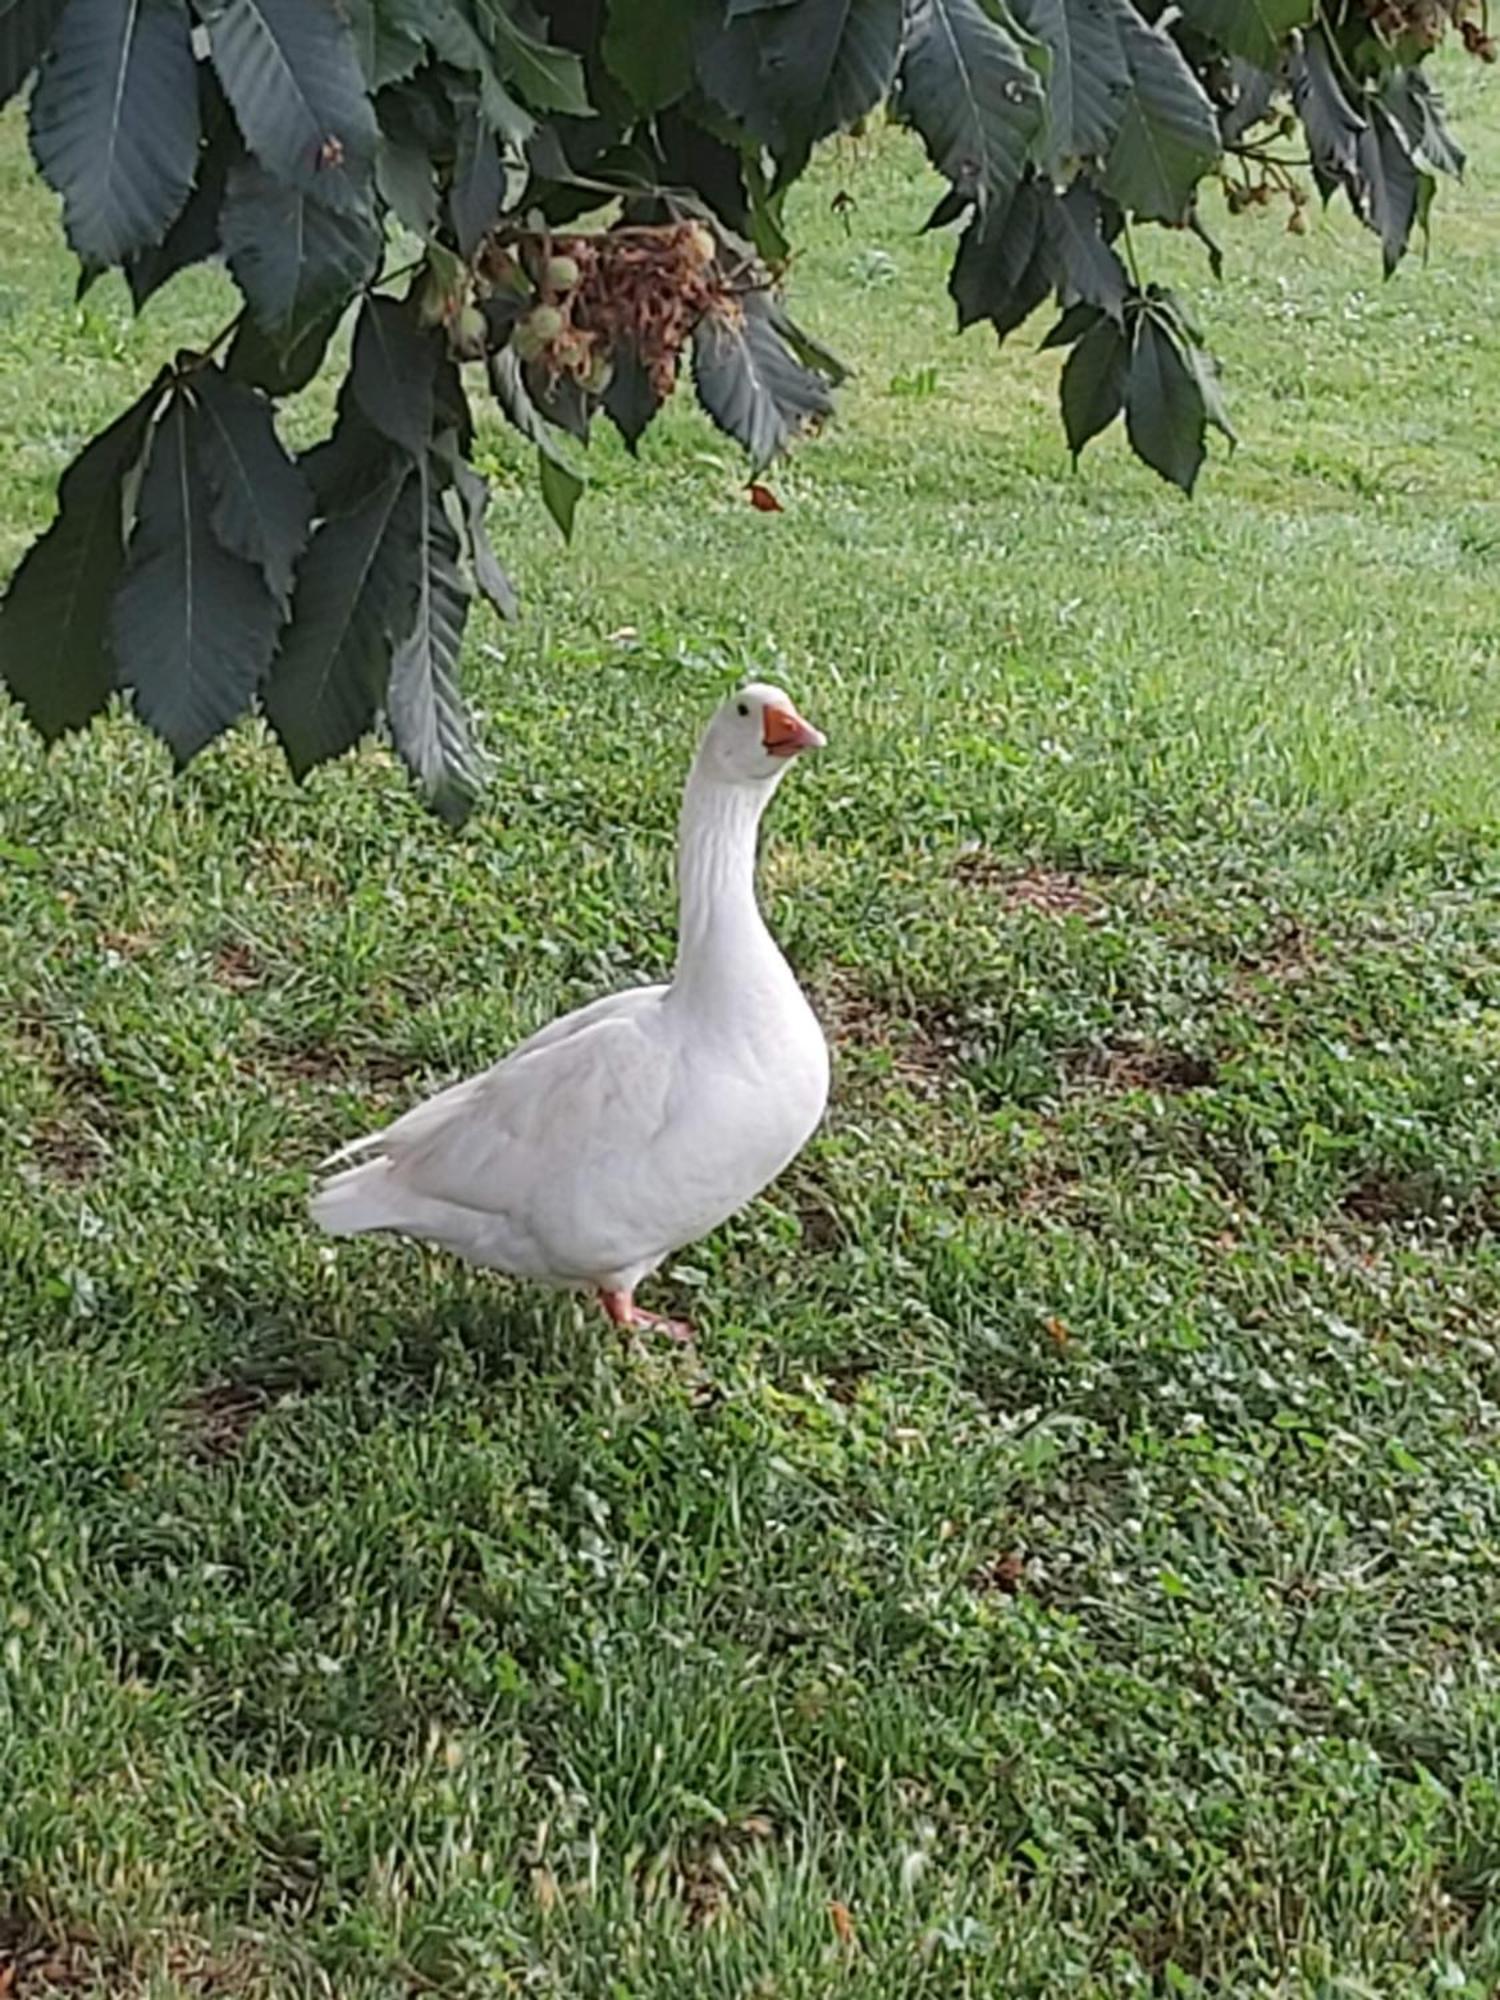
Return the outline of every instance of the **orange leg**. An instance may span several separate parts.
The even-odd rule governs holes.
[[[647,1329],[661,1332],[680,1344],[691,1344],[695,1337],[694,1328],[688,1323],[649,1311],[636,1305],[631,1292],[620,1290],[601,1290],[598,1295],[604,1311],[615,1326],[628,1329]]]

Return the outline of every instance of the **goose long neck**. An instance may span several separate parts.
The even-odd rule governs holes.
[[[754,888],[758,825],[774,786],[725,782],[694,767],[685,789],[680,822],[678,877],[680,918],[676,983],[701,994],[712,987],[732,992],[774,948],[759,911]]]

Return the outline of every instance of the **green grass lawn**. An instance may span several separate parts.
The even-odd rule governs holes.
[[[0,723],[0,1941],[24,1995],[558,1995],[585,2000],[1472,1996],[1500,1982],[1500,755],[1500,195],[1496,93],[1466,68],[1449,77],[1473,172],[1440,200],[1430,260],[1381,283],[1377,243],[1336,213],[1297,240],[1270,216],[1222,223],[1230,265],[1214,287],[1192,243],[1152,231],[1142,248],[1201,308],[1244,436],[1186,505],[1108,437],[1072,476],[1055,414],[1056,356],[951,336],[943,239],[916,234],[935,191],[916,148],[888,136],[829,152],[799,203],[798,311],[858,368],[830,433],[774,477],[785,513],[754,512],[735,456],[683,398],[634,465],[603,437],[571,551],[542,514],[527,457],[487,418],[497,541],[525,590],[524,624],[473,623],[467,670],[496,782],[462,837],[426,817],[387,752],[371,749],[296,790],[262,730],[245,728],[174,783],[160,748],[119,719],[43,758],[11,708]],[[395,1243],[325,1244],[303,1220],[307,1168],[320,1154],[572,1004],[670,963],[672,820],[694,732],[733,674],[782,676],[832,744],[783,788],[768,829],[766,900],[836,1044],[835,1104],[826,1131],[766,1200],[682,1259],[648,1296],[699,1319],[699,1351],[634,1356],[592,1315]],[[13,114],[0,125],[0,564],[47,519],[59,467],[167,354],[225,317],[216,279],[181,279],[134,324],[113,281],[81,306]],[[316,436],[329,405],[314,392],[289,428]]]

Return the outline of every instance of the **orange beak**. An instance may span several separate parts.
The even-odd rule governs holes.
[[[807,749],[823,747],[826,743],[825,735],[792,710],[776,706],[767,706],[763,714],[763,745],[772,756],[791,757]]]

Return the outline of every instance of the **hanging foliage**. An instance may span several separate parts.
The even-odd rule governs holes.
[[[818,141],[889,103],[950,185],[928,226],[959,225],[950,284],[961,327],[987,320],[1002,341],[1054,300],[1063,428],[1074,456],[1118,417],[1136,454],[1186,492],[1200,474],[1209,429],[1233,437],[1213,365],[1183,303],[1141,275],[1146,223],[1202,230],[1195,202],[1206,176],[1226,181],[1231,211],[1282,199],[1297,230],[1307,197],[1285,143],[1300,136],[1319,193],[1344,195],[1394,271],[1429,212],[1435,176],[1464,166],[1423,62],[1451,28],[1484,61],[1496,54],[1476,0],[1193,0],[1163,11],[1126,0],[294,0],[0,0],[0,102],[29,82],[31,143],[87,282],[118,266],[139,310],[180,269],[221,258],[243,297],[242,311],[207,352],[184,352],[62,475],[57,518],[20,564],[0,609],[0,673],[44,739],[84,726],[120,692],[183,764],[253,707],[265,713],[299,776],[348,750],[382,722],[433,807],[461,820],[483,782],[459,681],[460,644],[475,593],[512,618],[518,597],[490,541],[468,396],[478,380],[536,452],[541,499],[567,536],[586,483],[581,450],[602,413],[633,450],[681,383],[745,453],[753,477],[829,414],[843,369],[783,305],[784,197]],[[311,380],[351,310],[354,335],[331,436],[296,459],[279,442],[275,405]],[[418,240],[398,261],[388,247],[396,223]]]

